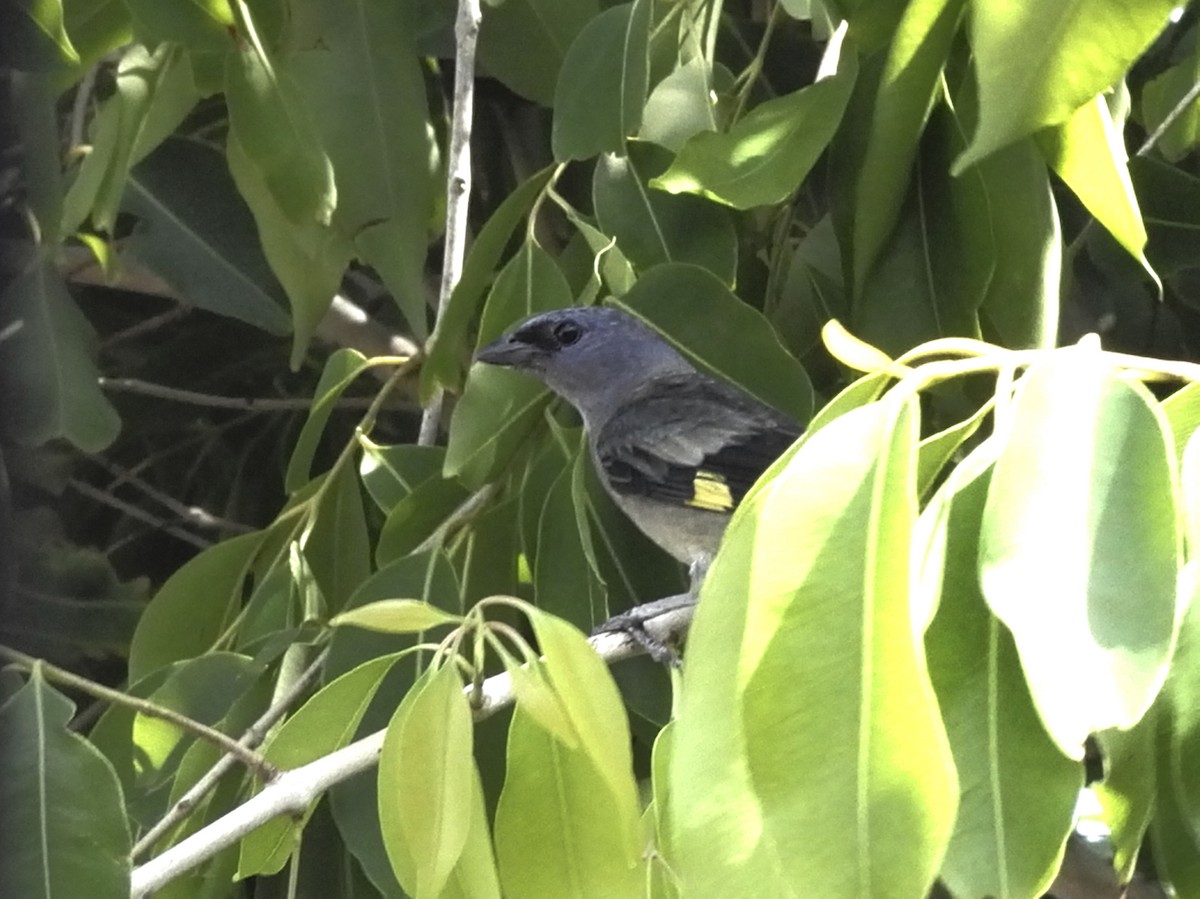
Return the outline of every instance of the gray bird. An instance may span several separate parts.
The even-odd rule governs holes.
[[[735,506],[761,474],[803,431],[798,423],[737,388],[701,372],[654,330],[633,316],[612,307],[578,307],[552,311],[531,317],[477,352],[477,360],[529,373],[573,405],[581,413],[595,466],[606,489],[625,514],[654,542],[690,567],[694,589],[715,552]]]

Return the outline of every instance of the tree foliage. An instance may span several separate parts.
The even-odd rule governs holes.
[[[10,666],[0,673],[0,894],[53,897],[304,895],[359,897],[734,896],[1039,897],[1059,875],[1086,780],[1113,856],[1112,887],[1136,877],[1200,897],[1200,622],[1195,604],[1200,540],[1200,366],[1196,365],[1200,211],[1199,14],[1167,0],[674,0],[502,0],[481,10],[470,184],[450,171],[453,137],[467,121],[452,88],[473,3],[447,0],[41,0],[0,11],[8,100],[0,350],[0,652]],[[477,348],[536,311],[604,301],[639,316],[703,368],[808,424],[806,432],[747,495],[705,580],[678,672],[632,657],[608,666],[582,635],[617,611],[683,590],[684,572],[622,517],[595,477],[576,415],[520,374],[470,363]],[[437,297],[448,215],[468,188],[470,242],[459,277]]]

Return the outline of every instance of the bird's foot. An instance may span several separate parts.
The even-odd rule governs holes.
[[[673,643],[674,639],[683,633],[689,623],[697,601],[691,592],[675,595],[636,606],[616,615],[594,628],[593,634],[618,633],[626,635],[644,649],[654,661],[679,667],[681,658]]]

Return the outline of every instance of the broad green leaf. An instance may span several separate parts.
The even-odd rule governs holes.
[[[641,273],[663,262],[689,262],[710,270],[727,285],[733,285],[736,274],[737,253],[736,236],[729,211],[696,196],[670,194],[649,188],[650,180],[667,167],[666,152],[648,143],[629,147],[630,156],[604,154],[597,162],[593,178],[593,200],[599,229],[615,239],[623,253]]]
[[[721,281],[703,268],[686,264],[669,264],[652,267],[616,305],[643,319],[678,350],[715,375],[738,386],[772,406],[793,416],[801,424],[812,415],[813,390],[804,367],[784,349],[773,329],[758,311],[740,301]]]
[[[1087,2],[1048,3],[1037,0],[1012,0],[1006,3],[977,3],[972,5],[971,42],[980,98],[980,118],[971,144],[955,164],[958,171],[974,164],[996,150],[1045,126],[1065,122],[1080,106],[1121,79],[1129,67],[1165,26],[1176,0],[1091,0]]]
[[[629,262],[617,246],[614,239],[604,234],[579,216],[568,214],[574,226],[587,244],[593,255],[593,280],[597,282],[597,291],[601,283],[614,296],[620,297],[629,291],[636,282],[636,276]],[[580,300],[579,305],[588,305]]]
[[[589,759],[609,791],[611,805],[623,845],[623,859],[638,858],[637,833],[638,803],[635,783],[633,779],[628,723],[624,707],[610,672],[581,632],[565,621],[537,610],[526,608],[544,658],[545,672],[579,738],[580,751]]]
[[[255,224],[238,197],[219,152],[192,141],[170,138],[131,172],[121,207],[139,218],[138,224],[126,244],[126,251],[168,282],[185,301],[198,307],[238,319],[275,335],[287,334],[291,327],[286,310],[286,298],[258,247]]]
[[[555,88],[563,62],[576,36],[600,11],[599,0],[506,0],[500,3],[483,3],[483,16],[478,45],[478,58],[483,68],[516,93],[546,107],[554,106]]]
[[[965,0],[922,0],[908,4],[888,51],[875,96],[865,138],[865,147],[854,185],[853,237],[854,293],[860,293],[870,270],[900,215],[924,126],[965,6]]]
[[[224,718],[235,701],[252,688],[263,672],[263,667],[244,655],[226,652],[214,652],[178,662],[169,667],[164,681],[146,696],[148,700],[158,706],[170,709],[203,724],[214,726]],[[134,715],[130,736],[132,750],[137,766],[137,785],[140,790],[148,791],[173,778],[185,751],[197,738],[174,723],[143,713]]]
[[[414,42],[415,29],[409,4],[380,0],[323,0],[300,6],[295,13],[296,44],[307,49],[291,55],[285,63],[310,109],[336,175],[337,204],[333,225],[354,244],[360,258],[377,271],[405,317],[409,331],[422,340],[427,334],[426,290],[423,281],[428,227],[433,207],[437,151],[429,121],[425,85]]]
[[[129,678],[131,683],[172,662],[201,655],[211,650],[218,637],[222,634],[241,599],[244,580],[252,562],[266,536],[266,532],[255,532],[221,542],[200,553],[176,571],[162,586],[146,608],[130,645],[129,658]]]
[[[409,599],[388,599],[370,603],[342,613],[331,620],[330,625],[334,627],[353,626],[385,633],[417,633],[440,625],[458,623],[461,619],[425,602]]]
[[[1179,771],[1171,740],[1160,738],[1157,742],[1156,786],[1153,815],[1148,833],[1158,879],[1173,886],[1176,896],[1189,897],[1200,895],[1200,853],[1197,849],[1194,819],[1190,819],[1186,810],[1178,777]],[[1171,734],[1174,724],[1168,711],[1163,709],[1160,713],[1160,734]]]
[[[1200,595],[1200,560],[1193,559],[1184,568],[1179,577],[1180,602],[1188,604],[1181,624],[1178,643],[1161,701],[1156,707],[1167,727],[1160,727],[1157,739],[1161,756],[1158,768],[1157,796],[1161,802],[1164,793],[1172,793],[1178,812],[1188,823],[1193,840],[1200,831],[1200,774],[1196,770],[1194,760],[1200,745],[1200,680],[1196,677],[1200,669],[1200,605],[1195,601]]]
[[[101,232],[112,232],[131,168],[136,165],[175,130],[198,101],[185,54],[179,47],[163,44],[152,54],[139,45],[131,48],[121,57],[116,76],[116,92],[106,100],[91,124],[91,150],[81,164],[65,199],[62,228],[64,232],[75,231],[90,213],[92,225]]]
[[[80,64],[80,58],[64,26],[62,0],[19,0],[4,5],[0,13],[0,49],[8,65],[15,69],[31,72],[52,72],[72,69]]]
[[[303,550],[330,610],[340,610],[351,593],[370,575],[371,539],[367,526],[358,476],[350,466],[344,465],[323,485],[323,495],[310,530],[303,542]]]
[[[566,748],[573,750],[578,748],[579,738],[561,699],[550,684],[542,661],[536,659],[524,664],[505,664],[510,678],[517,705],[522,713]]]
[[[668,860],[686,896],[691,888],[715,895],[742,895],[751,883],[756,895],[924,896],[936,874],[952,829],[958,792],[953,764],[920,647],[913,632],[909,606],[909,544],[916,513],[916,410],[913,401],[886,400],[847,412],[804,441],[778,474],[743,500],[706,578],[689,642],[670,760],[672,846],[677,856]]]
[[[775,269],[777,291],[770,293],[764,305],[764,313],[778,333],[781,340],[793,355],[801,357],[820,345],[822,328],[830,320],[849,321],[849,310],[842,281],[841,254],[831,215],[825,215],[816,223],[796,246],[793,254],[781,254],[779,265],[786,266],[786,274],[780,277]]]
[[[403,899],[380,832],[376,777],[356,777],[332,787],[329,793],[333,815],[348,851],[357,859],[367,876],[386,899]],[[460,591],[453,568],[440,550],[405,556],[380,569],[363,583],[347,603],[347,609],[354,610],[371,603],[402,596],[416,597],[451,614],[460,611]],[[333,631],[324,677],[327,682],[369,660],[412,646],[421,639],[421,635],[385,634],[352,627],[339,627]],[[428,661],[428,654],[416,653],[398,662],[383,679],[355,734],[360,737],[384,728]]]
[[[1048,163],[1078,197],[1095,219],[1109,231],[1125,249],[1154,275],[1144,254],[1147,237],[1127,166],[1127,157],[1120,133],[1115,126],[1103,97],[1098,96],[1082,106],[1065,122],[1038,134],[1037,143]]]
[[[493,366],[479,364],[471,367],[463,393],[452,414],[443,475],[458,479],[469,488],[477,488],[491,480],[503,469],[541,419],[551,394],[539,383],[522,374]]]
[[[19,444],[36,447],[56,438],[66,439],[85,452],[99,452],[115,440],[121,425],[116,411],[98,387],[96,368],[91,358],[94,331],[70,295],[50,257],[40,250],[18,255],[14,261],[17,272],[0,294],[0,330],[14,328],[0,344],[0,419],[7,434]]]
[[[1200,424],[1200,382],[1193,382],[1177,390],[1160,403],[1160,408],[1169,425],[1176,457],[1181,464],[1185,449]]]
[[[1135,157],[1130,160],[1129,167],[1149,237],[1145,253],[1156,271],[1164,277],[1195,266],[1200,250],[1200,180],[1181,169],[1148,157]]]
[[[711,91],[710,67],[705,59],[698,57],[680,65],[658,83],[647,98],[638,139],[658,144],[677,154],[689,139],[702,132],[715,132],[717,128],[717,109]]]
[[[289,220],[301,226],[314,222],[328,224],[338,202],[332,165],[322,146],[321,139],[304,96],[289,73],[274,64],[247,20],[243,47],[227,56],[225,95],[229,112],[230,134],[238,143]]]
[[[918,496],[925,497],[934,485],[944,467],[954,455],[978,430],[992,410],[990,405],[984,404],[974,414],[924,439],[920,442],[918,465]]]
[[[991,614],[979,590],[977,565],[979,530],[991,475],[991,453],[977,465],[960,464],[922,515],[940,518],[940,534],[933,538],[945,542],[940,553],[940,605],[926,635],[928,662],[958,773],[960,801],[954,832],[939,877],[954,896],[1041,896],[1058,871],[1083,781],[1082,766],[1061,754],[1040,722],[1024,680],[1012,636]]]
[[[520,506],[518,497],[509,494],[484,508],[472,517],[469,525],[458,532],[457,538],[451,546],[461,583],[461,603],[464,608],[472,607],[481,599],[495,595],[517,595],[520,590],[518,571],[520,552],[520,535],[517,525],[517,514]]]
[[[4,848],[0,853],[0,881],[7,895],[25,897],[89,896],[98,899],[126,899],[130,894],[130,854],[132,842],[120,785],[109,762],[85,739],[67,728],[75,705],[45,682],[40,668],[35,668],[28,682],[0,707],[0,802],[5,818]]]
[[[10,121],[18,133],[20,143],[15,158],[22,171],[23,203],[36,224],[43,242],[54,245],[60,238],[65,189],[59,150],[60,140],[58,108],[60,93],[56,88],[53,77],[14,72],[10,77]],[[0,35],[5,30],[0,25]]]
[[[261,750],[267,760],[284,770],[296,768],[332,752],[350,741],[382,678],[403,654],[395,653],[368,661],[330,683],[315,694],[278,729]],[[314,810],[311,806],[299,820],[291,817],[276,818],[250,833],[242,842],[237,874],[239,879],[254,874],[272,873],[281,869],[296,845],[296,837]]]
[[[221,0],[188,0],[184,2],[162,3],[157,0],[126,0],[138,36],[144,43],[151,44],[166,41],[182,44],[193,50],[221,51],[229,49],[235,41],[231,32],[234,22],[229,3]]]
[[[449,304],[440,316],[429,341],[427,358],[421,368],[421,391],[423,400],[427,400],[435,386],[458,388],[462,385],[463,358],[470,350],[467,331],[495,269],[517,225],[527,214],[531,206],[546,186],[554,171],[554,167],[547,167],[529,178],[513,191],[495,211],[476,237],[465,260],[461,277],[451,296]],[[555,6],[568,6],[553,0]],[[503,9],[515,4],[505,3]]]
[[[1128,731],[1108,730],[1097,736],[1104,760],[1105,773],[1103,781],[1091,787],[1101,805],[1104,822],[1110,829],[1114,855],[1113,862],[1119,882],[1126,883],[1133,877],[1135,867],[1154,809],[1156,798],[1156,737],[1159,727],[1158,708],[1156,704],[1136,726]]]
[[[651,185],[673,193],[695,193],[740,209],[782,202],[798,188],[833,137],[849,99],[857,73],[857,58],[852,46],[838,43],[829,53],[840,52],[836,73],[796,92],[761,103],[725,133],[698,133],[687,142],[666,172],[651,181]]]
[[[647,94],[649,71],[648,46],[652,13],[650,0],[635,0],[605,10],[590,20],[576,35],[563,61],[554,94],[554,115],[551,141],[555,159],[560,162],[590,158],[599,153],[621,153],[626,137],[638,131]]]
[[[1183,506],[1183,522],[1188,558],[1195,560],[1200,559],[1200,440],[1194,432],[1187,444],[1182,457],[1180,469]]]
[[[68,0],[63,9],[65,28],[80,56],[81,66],[91,66],[107,53],[133,43],[132,22],[128,6],[120,0],[87,0],[81,3]]]
[[[1144,391],[1107,372],[1097,352],[1081,347],[1064,350],[1030,368],[1022,380],[1012,411],[1012,423],[991,484],[980,537],[980,578],[989,606],[1013,633],[1034,701],[1050,735],[1065,754],[1079,759],[1088,734],[1111,727],[1131,728],[1142,716],[1163,684],[1177,630],[1176,581],[1182,537],[1176,500],[1179,478],[1168,452],[1166,424]],[[1128,615],[1128,596],[1139,596],[1137,616]]]
[[[440,896],[466,845],[480,798],[471,752],[472,727],[470,710],[454,665],[448,662],[424,676],[406,696],[388,728],[379,762],[379,813],[385,843],[398,879],[410,896]]]
[[[439,525],[470,496],[468,489],[458,480],[438,472],[429,476],[389,511],[376,547],[376,563],[382,566],[411,552],[433,535]]]
[[[356,350],[343,348],[335,351],[327,359],[314,393],[314,400],[302,429],[296,440],[285,476],[284,487],[289,494],[293,494],[309,481],[314,455],[332,411],[334,403],[354,380],[366,370],[366,357]]]
[[[562,618],[581,628],[589,629],[609,617],[605,591],[588,559],[583,537],[578,526],[573,496],[572,471],[569,465],[561,473],[545,496],[539,519],[537,549],[532,570],[535,602],[538,608]]]
[[[360,475],[368,493],[382,511],[388,512],[425,481],[441,472],[445,449],[441,447],[407,444],[385,445],[376,444],[365,436],[359,436],[359,442],[363,452],[359,468]]]
[[[512,899],[540,899],[551,896],[640,896],[644,864],[638,846],[637,808],[611,801],[610,786],[583,748],[571,749],[542,727],[519,705],[510,724],[507,757],[508,773],[496,815],[496,848],[504,894]]]
[[[328,311],[353,252],[350,241],[330,225],[314,222],[294,223],[287,215],[233,133],[231,131],[226,146],[229,169],[235,183],[253,216],[262,253],[286,295],[291,312],[293,339],[291,367],[298,370],[314,331]]]
[[[1142,89],[1141,108],[1147,133],[1154,133],[1184,98],[1200,77],[1200,53],[1194,46],[1183,60],[1145,83]],[[1194,148],[1200,138],[1200,109],[1194,101],[1166,129],[1155,144],[1155,150],[1172,163],[1177,162]]]
[[[571,306],[573,300],[569,285],[554,259],[531,238],[526,241],[499,273],[493,285],[484,308],[477,339],[477,349],[498,337],[516,323],[536,313]]]

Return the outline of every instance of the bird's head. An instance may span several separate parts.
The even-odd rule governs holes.
[[[598,421],[631,390],[650,376],[686,371],[693,368],[673,347],[643,322],[619,309],[604,307],[573,307],[539,314],[522,322],[511,331],[483,347],[477,354],[477,361],[511,368],[531,374],[574,405],[588,419]]]

